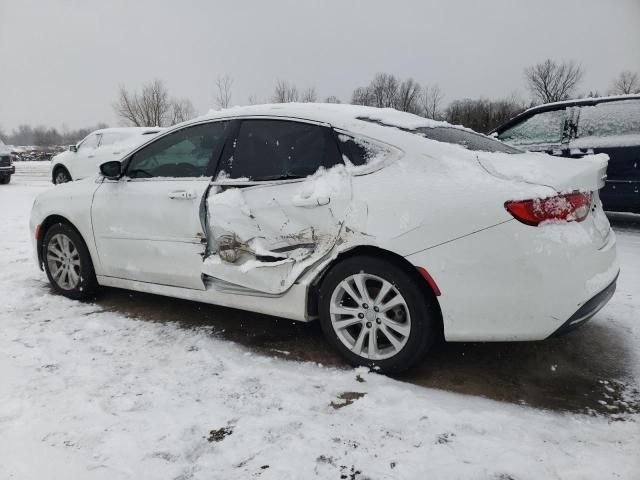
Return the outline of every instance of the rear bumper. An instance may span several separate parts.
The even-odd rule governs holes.
[[[609,298],[597,296],[614,283],[620,269],[617,259],[615,234],[610,230],[604,246],[592,239],[589,222],[539,227],[529,227],[514,220],[407,257],[412,264],[426,268],[442,291],[438,299],[442,311],[445,339],[449,341],[528,341],[545,339],[561,329],[570,318],[572,324],[595,313]]]
[[[589,320],[599,311],[605,306],[612,297],[616,289],[616,285],[618,276],[617,276],[610,285],[590,299],[580,308],[563,324],[553,333],[551,334],[549,338],[561,336],[581,326]]]

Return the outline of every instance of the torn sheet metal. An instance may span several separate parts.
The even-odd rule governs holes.
[[[225,189],[221,186],[212,189],[208,201],[208,223],[211,253],[203,264],[203,274],[250,289],[272,294],[284,293],[307,268],[329,253],[339,239],[351,202],[351,178],[344,166],[339,166],[327,171],[322,170],[301,182],[285,182],[252,186],[242,188],[234,187]]]

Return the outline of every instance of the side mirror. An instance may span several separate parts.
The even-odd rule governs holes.
[[[75,153],[78,149],[76,145],[70,145],[68,148],[68,150]]]
[[[120,179],[122,166],[120,161],[109,161],[100,165],[100,173],[107,179],[115,180]]]

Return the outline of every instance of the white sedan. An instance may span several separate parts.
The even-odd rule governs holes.
[[[50,170],[51,181],[55,184],[59,184],[94,176],[99,174],[99,165],[110,160],[119,159],[123,153],[129,151],[137,145],[145,143],[164,129],[158,128],[124,127],[122,128],[105,128],[94,131],[77,144],[69,146],[69,149],[53,157],[51,161]]]
[[[417,362],[441,334],[448,341],[507,341],[538,340],[569,331],[592,317],[612,296],[619,270],[614,237],[597,195],[606,173],[607,156],[599,155],[576,160],[520,151],[470,130],[392,110],[340,105],[283,104],[245,107],[219,111],[172,128],[117,160],[101,165],[101,177],[65,185],[42,193],[34,203],[30,224],[38,260],[55,290],[75,300],[93,295],[99,285],[136,290],[248,310],[303,321],[319,320],[329,341],[353,365],[367,365],[385,372],[398,372]]]

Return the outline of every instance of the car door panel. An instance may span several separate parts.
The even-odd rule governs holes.
[[[92,206],[92,217],[95,241],[105,276],[198,289],[204,289],[199,272],[205,250],[205,233],[200,220],[200,208],[202,199],[209,186],[209,178],[182,180],[127,180],[115,182],[105,181],[95,194]]]
[[[189,126],[160,137],[133,154],[127,162],[125,177],[117,181],[105,180],[94,196],[92,207],[92,218],[95,240],[104,275],[130,280],[202,290],[205,286],[202,281],[201,266],[206,250],[206,233],[203,222],[203,201],[210,186],[212,165],[216,164],[225,141],[227,122],[214,122]]]
[[[203,273],[211,277],[251,289],[271,294],[281,294],[288,289],[305,269],[321,259],[331,251],[339,237],[351,203],[351,179],[344,172],[344,166],[336,166],[332,170],[300,182],[294,182],[227,188],[222,184],[211,190],[208,205],[209,228],[215,251],[203,265]],[[331,184],[332,189],[318,188],[319,184]]]

